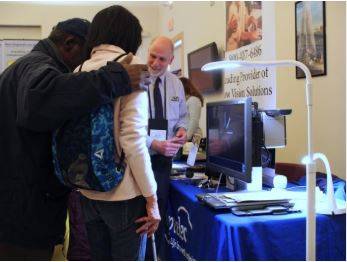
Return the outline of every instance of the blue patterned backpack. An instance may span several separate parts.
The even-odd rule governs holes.
[[[125,169],[124,160],[124,154],[123,150],[117,164],[116,157],[116,151],[114,135],[114,108],[113,104],[106,104],[95,110],[91,113],[67,122],[54,133],[52,143],[53,161],[55,173],[59,180],[65,185],[71,188],[80,188],[105,192],[109,191],[119,184],[123,178]],[[125,54],[123,54],[114,61],[116,61]]]

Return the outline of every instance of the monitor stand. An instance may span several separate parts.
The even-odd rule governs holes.
[[[227,177],[226,182],[226,187],[232,191],[245,191],[243,190],[252,191],[258,191],[262,190],[262,168],[261,166],[259,167],[252,167],[252,178],[251,176],[252,181],[251,183],[247,183],[241,180],[237,179],[233,177]]]
[[[227,177],[226,182],[226,188],[227,188],[233,192],[238,191],[248,190],[247,189],[247,183],[241,180],[237,179],[233,177]]]

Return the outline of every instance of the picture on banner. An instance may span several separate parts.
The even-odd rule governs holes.
[[[295,7],[296,27],[296,60],[305,64],[309,69],[312,75],[313,76],[326,75],[325,29],[325,4],[321,1],[313,2],[310,1],[306,2],[297,2]],[[304,78],[304,72],[297,67],[296,74],[296,78]]]
[[[262,20],[261,9],[262,5],[261,1],[231,1],[226,3],[226,51],[234,50],[258,40],[262,39]]]
[[[226,3],[226,33],[225,37],[226,45],[225,60],[245,60],[249,61],[270,60],[275,60],[274,32],[271,28],[275,19],[272,13],[274,3],[257,1],[231,1]],[[259,67],[248,66],[230,70],[225,70],[224,79],[224,99],[239,99],[252,97],[252,101],[257,102],[260,108],[269,109],[276,107],[276,73],[275,69],[267,66]],[[266,24],[267,28],[263,28]]]

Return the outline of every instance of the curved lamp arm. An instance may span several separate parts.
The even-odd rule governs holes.
[[[331,214],[335,214],[339,213],[334,194],[334,190],[333,186],[331,170],[329,162],[326,156],[322,153],[314,153],[313,156],[313,160],[315,160],[320,159],[324,164],[326,170],[327,178],[327,188],[326,192],[327,200],[324,207],[324,212],[330,213]],[[304,163],[308,160],[305,156],[302,162]]]

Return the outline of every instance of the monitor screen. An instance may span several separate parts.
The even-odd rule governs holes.
[[[214,172],[223,173],[228,176],[231,176],[246,182],[251,182],[252,158],[252,107],[251,98],[245,98],[247,99],[210,103],[207,104],[207,130],[207,154],[206,165],[208,170]]]
[[[188,54],[188,70],[189,78],[193,83],[201,92],[205,93],[217,90],[221,85],[221,72],[215,71],[205,72],[201,71],[201,67],[207,63],[214,62],[219,60],[217,45],[213,42],[192,52]]]

